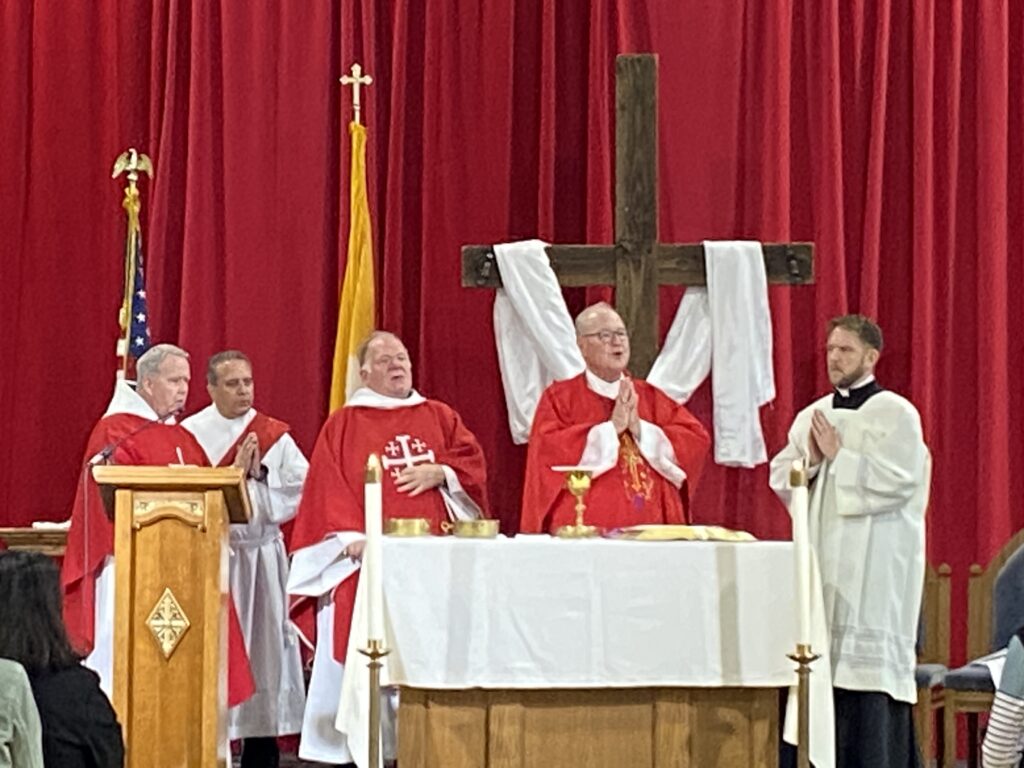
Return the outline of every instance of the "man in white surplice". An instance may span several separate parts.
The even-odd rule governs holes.
[[[925,516],[930,480],[930,459],[917,410],[907,399],[881,388],[873,374],[882,349],[882,332],[874,322],[858,314],[834,318],[828,327],[827,356],[828,375],[836,390],[799,412],[789,432],[788,444],[771,462],[771,486],[784,501],[788,501],[788,475],[794,460],[803,460],[810,470],[810,538],[820,565],[834,674],[837,753],[837,767],[905,768],[919,765],[910,710],[916,700],[915,645],[925,565]]]
[[[234,466],[247,469],[252,518],[247,524],[230,526],[230,579],[256,685],[256,694],[229,712],[229,737],[243,740],[242,767],[278,765],[277,736],[300,732],[305,700],[299,645],[288,621],[286,586],[289,566],[279,526],[295,516],[309,464],[288,432],[288,425],[253,409],[254,386],[251,362],[243,353],[231,350],[211,356],[207,370],[207,388],[213,403],[182,423],[194,435],[214,466]]]

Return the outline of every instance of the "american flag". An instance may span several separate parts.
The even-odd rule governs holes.
[[[135,232],[135,269],[134,290],[131,301],[131,315],[129,323],[128,340],[128,354],[131,359],[136,360],[151,347],[146,289],[141,230]]]

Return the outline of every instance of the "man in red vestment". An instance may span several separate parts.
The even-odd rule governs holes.
[[[315,446],[299,510],[288,547],[294,554],[289,582],[289,593],[317,599],[317,643],[299,754],[301,758],[341,764],[351,760],[344,735],[334,728],[356,584],[355,573],[364,543],[363,487],[366,462],[371,452],[380,456],[383,467],[382,497],[384,518],[426,518],[436,534],[443,520],[481,516],[486,510],[486,465],[481,447],[455,411],[443,403],[423,397],[412,388],[412,366],[405,345],[391,333],[374,332],[358,351],[359,374],[363,385],[325,422]]]
[[[593,469],[591,486],[586,496],[586,524],[608,529],[643,524],[683,524],[689,521],[689,500],[698,480],[709,446],[709,436],[701,424],[686,410],[653,385],[631,378],[627,371],[630,353],[629,337],[621,317],[607,304],[602,302],[586,308],[576,319],[577,341],[587,369],[575,378],[553,383],[544,391],[535,413],[529,442],[520,527],[523,532],[552,532],[575,521],[575,498],[565,489],[565,477],[551,466],[585,466]]]
[[[186,464],[208,466],[204,451],[192,435],[174,421],[182,410],[188,393],[190,376],[188,353],[172,344],[157,344],[141,356],[137,363],[137,388],[119,380],[112,401],[89,437],[73,508],[61,574],[65,619],[71,639],[77,649],[89,655],[85,662],[100,675],[102,687],[109,695],[112,689],[114,601],[113,522],[108,518],[90,469],[97,464],[152,465]],[[252,693],[252,681],[236,616],[232,610],[229,623],[229,655],[234,661],[229,664],[229,702],[240,702]]]

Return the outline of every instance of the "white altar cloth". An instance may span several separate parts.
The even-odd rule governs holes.
[[[795,648],[797,623],[792,542],[638,542],[604,539],[565,541],[542,535],[480,540],[446,537],[406,539],[384,537],[383,549],[386,644],[391,650],[382,670],[382,683],[430,689],[657,687],[795,687],[794,663],[786,657]],[[357,650],[366,645],[365,603],[362,582],[357,594],[337,727],[346,734],[357,765],[367,766],[366,708],[368,697],[366,660]],[[827,636],[820,585],[814,584],[812,610],[812,645],[823,657],[813,664],[811,696],[811,753],[818,768],[834,766],[834,729]]]

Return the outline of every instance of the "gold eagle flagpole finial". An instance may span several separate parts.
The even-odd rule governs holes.
[[[360,63],[354,63],[351,68],[350,75],[342,75],[339,80],[342,85],[352,85],[353,89],[353,96],[354,122],[361,125],[361,103],[360,98],[361,86],[369,86],[373,81],[371,76],[367,75],[363,75]]]
[[[121,359],[121,365],[117,375],[122,378],[127,377],[130,359],[133,300],[135,295],[141,231],[140,222],[141,202],[137,183],[140,172],[152,178],[153,168],[151,160],[146,154],[140,153],[133,147],[123,152],[116,159],[112,174],[112,179],[126,173],[128,183],[124,190],[124,198],[122,204],[127,216],[127,230],[125,248],[124,290],[122,303],[119,313],[119,321],[121,332],[117,345],[117,354]]]

